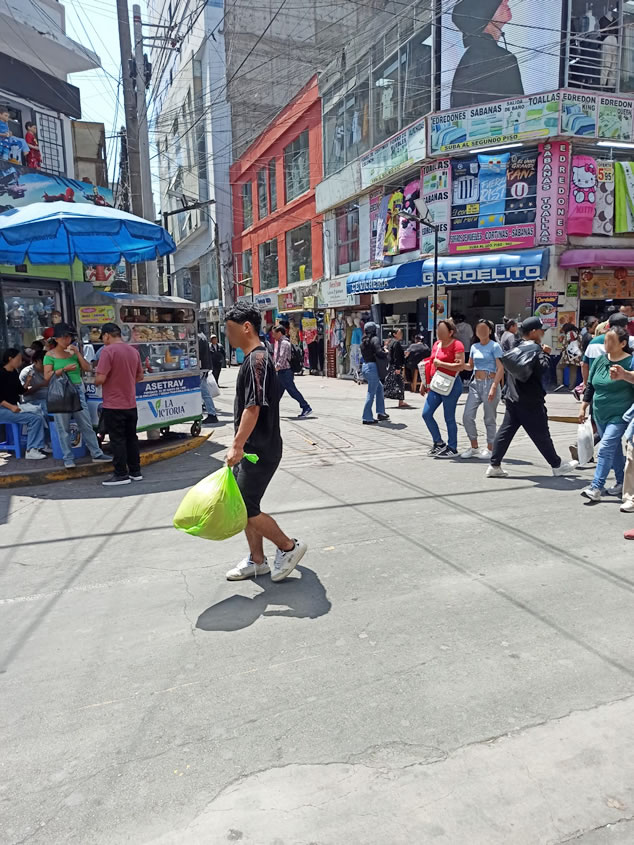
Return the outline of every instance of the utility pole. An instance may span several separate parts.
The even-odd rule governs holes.
[[[134,55],[136,75],[136,99],[141,177],[144,218],[151,220],[155,220],[150,162],[150,150],[148,128],[148,118],[146,100],[146,90],[149,84],[149,75],[150,67],[144,54],[141,13],[140,5],[134,4],[133,11]],[[159,291],[157,261],[147,262],[147,293],[158,296]]]
[[[116,0],[121,59],[124,101],[127,135],[127,144],[132,212],[140,217],[144,217],[143,196],[139,144],[139,132],[136,97],[132,73],[133,69],[129,14],[127,0]],[[143,262],[136,265],[138,290],[142,294],[147,293],[147,277],[146,266]]]

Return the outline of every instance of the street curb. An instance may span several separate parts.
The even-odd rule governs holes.
[[[50,483],[94,476],[112,472],[112,464],[99,463],[79,466],[72,468],[64,468],[42,471],[31,471],[27,473],[14,473],[0,477],[0,488],[8,488]],[[191,438],[182,442],[141,453],[141,466],[145,466],[174,457],[202,446],[210,437],[212,432],[206,435]]]

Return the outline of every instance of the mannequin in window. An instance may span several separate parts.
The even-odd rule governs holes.
[[[615,22],[604,15],[599,21],[601,45],[601,85],[602,89],[613,91],[616,85],[618,54],[617,26]]]

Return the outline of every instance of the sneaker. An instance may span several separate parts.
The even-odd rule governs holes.
[[[376,425],[378,424],[378,420],[374,419],[372,420],[362,420],[362,424],[365,425]]]
[[[445,449],[446,445],[444,442],[440,441],[441,442],[434,443],[431,449],[427,453],[428,456],[436,456],[440,452]]]
[[[28,460],[41,460],[46,458],[46,455],[38,449],[30,449],[26,451],[25,458]]]
[[[129,477],[132,481],[136,481],[137,482],[143,480],[143,476],[140,472],[135,474],[130,473]]]
[[[378,421],[388,421],[390,418],[391,417],[387,414],[377,414]]]
[[[67,468],[75,468],[76,466],[74,460],[66,460],[68,461],[64,461],[64,467]]]
[[[47,445],[45,445],[40,451],[47,455],[52,455],[53,451],[51,447]]]
[[[460,458],[464,459],[468,459],[476,457],[479,457],[479,451],[477,447],[470,447],[460,454]]]
[[[492,453],[487,447],[481,449],[477,457],[482,460],[490,461],[491,457],[492,457]]]
[[[209,414],[202,422],[202,425],[218,424],[218,419],[216,415]]]
[[[575,445],[570,445],[569,448],[570,453],[573,460],[578,461],[578,447]]]
[[[266,556],[262,564],[255,564],[249,556],[243,560],[235,567],[226,573],[226,579],[230,581],[238,581],[245,580],[252,577],[257,577],[265,575],[270,572],[270,568]]]
[[[308,408],[302,410],[298,417],[298,419],[302,419],[306,418],[312,414],[312,408],[308,407]]]
[[[624,539],[629,540],[634,540],[634,530],[629,530],[625,532],[624,533]]]
[[[606,490],[607,495],[617,497],[621,497],[623,490],[623,484],[617,484],[607,489]]]
[[[453,458],[458,457],[458,452],[454,449],[447,445],[444,448],[436,453],[435,457],[440,458]]]
[[[578,461],[574,460],[569,461],[561,463],[560,466],[552,469],[552,473],[554,477],[564,476],[570,474],[578,465]]]
[[[601,489],[590,486],[581,491],[581,495],[586,498],[592,501],[597,502],[601,501],[602,495]]]
[[[101,463],[112,462],[113,459],[112,456],[109,456],[104,453],[96,457],[92,456],[92,463]]]
[[[508,472],[503,469],[499,466],[490,465],[487,469],[486,474],[486,478],[499,478],[508,477]]]
[[[301,560],[307,550],[307,545],[302,541],[295,539],[295,547],[289,551],[283,551],[277,548],[276,555],[271,576],[272,581],[277,582],[284,580],[295,568]]]
[[[129,476],[118,476],[114,474],[102,482],[102,486],[118,486],[130,484],[131,480]]]
[[[624,513],[634,513],[634,500],[630,499],[622,503],[620,507],[620,511]]]

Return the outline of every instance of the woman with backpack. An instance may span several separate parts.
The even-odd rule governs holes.
[[[367,394],[364,406],[362,421],[364,425],[373,425],[390,418],[385,412],[385,406],[383,384],[387,371],[387,353],[381,344],[377,336],[378,328],[375,322],[367,322],[364,327],[364,333],[361,344],[361,354],[363,362],[362,369],[362,374],[366,381],[368,386]],[[372,408],[376,399],[377,419],[374,418]]]

